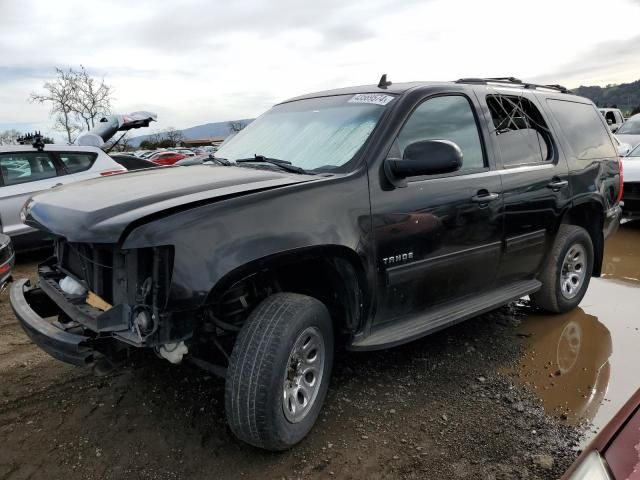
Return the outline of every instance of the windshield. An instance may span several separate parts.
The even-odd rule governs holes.
[[[640,145],[639,145],[635,147],[627,156],[632,157],[640,157]]]
[[[627,134],[640,135],[640,116],[634,116],[628,120],[621,126],[617,132],[617,134]]]
[[[385,108],[395,97],[384,94],[360,94],[358,95],[345,95],[299,100],[275,106],[252,122],[222,146],[216,153],[216,157],[223,158],[233,161],[260,155],[290,162],[295,166],[310,170],[322,169],[335,170],[352,160],[368,138],[378,122]]]

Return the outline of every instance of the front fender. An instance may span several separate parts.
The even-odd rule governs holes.
[[[122,243],[123,249],[167,245],[174,245],[174,264],[167,310],[192,310],[202,305],[212,289],[225,275],[251,262],[283,253],[324,245],[343,247],[356,252],[362,257],[371,259],[370,216],[368,185],[365,173],[361,173],[249,194],[165,216],[134,228]],[[367,263],[367,278],[375,278],[369,271],[371,264]]]

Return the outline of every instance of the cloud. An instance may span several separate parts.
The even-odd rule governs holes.
[[[40,66],[26,67],[22,67],[0,66],[0,84],[8,82],[12,82],[17,80],[32,79],[37,79],[42,80],[51,78],[51,75],[54,70],[54,65],[48,67]]]
[[[47,106],[26,103],[29,94],[53,76],[54,66],[77,67],[82,63],[93,75],[102,76],[115,89],[115,111],[156,110],[159,115],[158,129],[170,126],[181,128],[203,123],[256,116],[275,103],[300,94],[343,86],[375,83],[384,72],[395,82],[414,80],[443,80],[474,76],[514,75],[524,79],[576,85],[583,83],[615,83],[639,76],[635,66],[640,64],[637,34],[629,29],[603,28],[601,4],[582,0],[541,0],[526,12],[526,22],[514,12],[512,0],[491,0],[461,3],[444,0],[379,0],[303,2],[296,0],[239,0],[232,2],[213,2],[206,0],[111,0],[108,6],[84,0],[25,0],[3,3],[0,19],[0,51],[5,52],[0,69],[0,123],[51,124]],[[609,0],[607,10],[616,12],[617,18],[638,18],[640,0]],[[543,36],[542,29],[559,33]]]
[[[617,83],[632,81],[640,79],[640,34],[629,39],[610,41],[599,44],[578,56],[569,62],[563,65],[554,72],[537,77],[533,80],[543,83],[556,83],[561,82],[573,88],[582,85]],[[640,0],[635,1],[640,5]]]

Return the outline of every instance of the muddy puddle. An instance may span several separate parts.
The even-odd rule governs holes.
[[[587,434],[587,440],[610,420],[617,411],[640,386],[640,226],[627,224],[621,227],[614,237],[607,242],[604,263],[604,272],[601,278],[593,278],[586,295],[578,309],[563,315],[547,316],[526,313],[518,333],[527,339],[527,346],[517,376],[542,399],[547,411],[573,424],[591,422],[594,427]],[[528,307],[522,306],[524,313]]]

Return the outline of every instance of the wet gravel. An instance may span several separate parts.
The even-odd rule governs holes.
[[[134,478],[150,479],[199,478],[391,478],[558,479],[576,457],[581,431],[546,413],[538,399],[526,387],[513,382],[507,371],[517,369],[525,339],[518,335],[519,311],[512,305],[401,347],[373,353],[338,352],[328,398],[315,429],[300,445],[287,452],[276,454],[261,451],[235,441],[224,423],[224,381],[187,365],[173,366],[155,359],[143,367],[99,379],[87,371],[61,364],[29,344],[7,308],[8,299],[5,293],[0,301],[0,480],[32,478],[105,479]],[[19,272],[28,274],[34,265],[28,263],[18,267]]]

